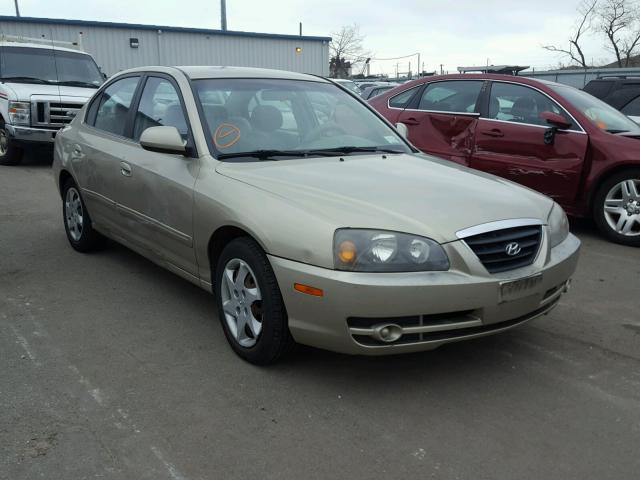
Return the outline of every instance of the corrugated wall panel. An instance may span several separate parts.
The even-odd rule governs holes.
[[[82,32],[83,44],[86,51],[92,54],[105,73],[110,75],[126,68],[148,65],[221,65],[272,68],[327,76],[329,72],[329,55],[327,42],[318,40],[262,38],[220,35],[213,34],[150,30],[131,28],[119,28],[32,23],[0,22],[0,33],[66,41],[77,41],[78,33]],[[140,48],[130,48],[129,38],[138,38]],[[301,53],[296,52],[297,47],[302,49]]]

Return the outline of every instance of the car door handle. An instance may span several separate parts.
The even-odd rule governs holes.
[[[504,137],[504,134],[501,130],[497,129],[490,129],[492,130],[484,131],[482,133],[483,135],[493,137]]]
[[[411,117],[403,120],[402,119],[402,123],[403,123],[406,125],[413,125],[411,126],[419,125],[420,123],[420,121],[415,118]]]
[[[132,174],[131,167],[128,163],[124,162],[120,162],[120,167],[122,176],[131,177]]]

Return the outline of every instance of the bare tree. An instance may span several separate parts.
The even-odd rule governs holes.
[[[609,43],[608,47],[616,56],[618,67],[628,67],[632,56],[637,53],[640,48],[640,8],[637,0],[605,0],[598,10],[599,24],[600,28],[607,38]]]
[[[363,63],[370,54],[363,46],[364,36],[360,34],[360,27],[356,24],[341,27],[339,31],[332,33],[332,39],[329,46],[332,62],[339,64],[343,64],[349,61],[352,67]]]
[[[581,43],[584,36],[593,30],[593,20],[599,0],[583,0],[578,8],[579,18],[568,41],[568,47],[560,47],[551,45],[543,46],[543,48],[549,51],[563,54],[584,68],[588,67],[587,63]]]

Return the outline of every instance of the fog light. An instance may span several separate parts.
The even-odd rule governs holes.
[[[374,327],[373,336],[378,340],[387,343],[391,343],[399,340],[403,333],[402,331],[402,327],[396,324],[382,324]]]

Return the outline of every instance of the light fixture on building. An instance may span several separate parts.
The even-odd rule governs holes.
[[[132,48],[138,48],[139,46],[139,42],[138,38],[130,38],[129,40],[131,49]]]
[[[302,53],[302,48],[300,47],[296,47],[295,50],[296,54],[298,54]]]

